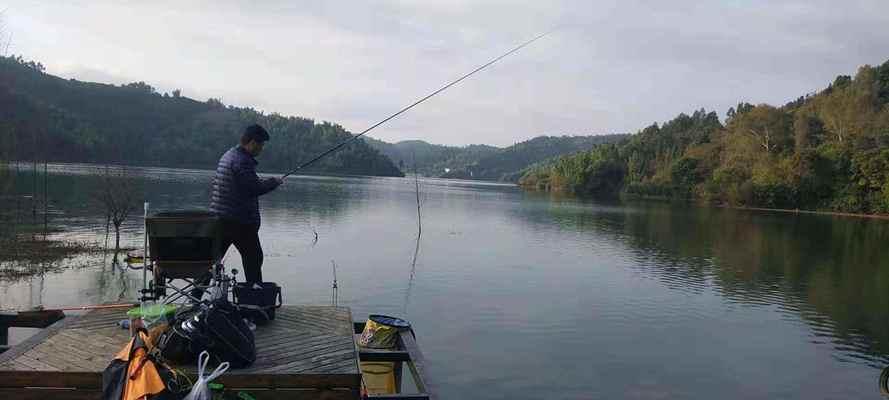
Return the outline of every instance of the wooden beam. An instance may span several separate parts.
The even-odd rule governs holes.
[[[399,341],[401,345],[410,355],[411,361],[407,364],[411,370],[414,377],[417,388],[420,392],[427,393],[429,399],[433,400],[437,399],[435,387],[430,381],[428,372],[425,365],[425,360],[414,338],[412,331],[399,331]]]
[[[0,312],[0,327],[4,326],[9,327],[34,328],[45,328],[62,319],[66,316],[62,310],[39,310],[41,311],[7,312]]]
[[[228,387],[247,388],[254,388],[279,389],[290,388],[294,389],[309,388],[353,388],[360,387],[360,374],[268,374],[256,373],[244,374],[228,373],[219,377],[216,381]]]
[[[379,400],[429,400],[430,396],[425,393],[411,393],[407,394],[401,393],[396,394],[391,394],[371,395],[367,395],[368,399]]]
[[[51,371],[16,371],[2,370],[0,373],[0,389],[22,388],[26,387],[43,388],[62,388],[95,389],[100,390],[102,386],[102,377],[101,373],[93,372],[73,372]]]
[[[0,364],[13,360],[39,344],[62,329],[68,324],[75,321],[80,317],[71,317],[61,319],[22,342],[12,347],[8,350],[0,354]]]
[[[394,350],[390,351],[382,350],[373,350],[365,348],[360,348],[359,355],[360,361],[365,362],[407,362],[411,361],[410,354],[406,351]]]
[[[245,389],[305,389],[334,388],[351,389],[360,386],[360,376],[352,375],[305,374],[295,375],[232,374],[231,374],[221,376],[215,381],[229,387],[235,387]],[[5,371],[0,371],[0,388],[22,388],[26,387],[43,388],[59,388],[100,389],[102,382],[102,374],[95,372],[46,371]]]
[[[395,393],[402,393],[403,381],[403,368],[404,362],[393,362],[393,369],[395,381]]]
[[[352,391],[339,389],[331,390],[305,389],[287,389],[267,390],[251,388],[230,388],[226,387],[225,391],[227,395],[232,395],[225,398],[236,398],[237,393],[241,391],[248,393],[254,398],[258,400],[279,400],[283,399],[294,400],[317,400],[321,399],[328,400],[359,400],[359,398],[354,396]]]
[[[103,393],[100,389],[84,390],[58,389],[47,389],[25,388],[14,389],[10,388],[0,388],[0,397],[19,400],[45,400],[49,399],[56,400],[93,400],[102,398]]]

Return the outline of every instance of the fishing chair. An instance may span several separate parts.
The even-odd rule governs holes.
[[[218,217],[205,211],[176,211],[156,213],[146,218],[146,225],[148,241],[148,252],[145,266],[153,277],[142,290],[142,301],[161,301],[165,303],[183,302],[200,303],[203,292],[210,291],[227,298],[234,279],[226,274],[221,259],[221,244],[222,238],[221,225]]]

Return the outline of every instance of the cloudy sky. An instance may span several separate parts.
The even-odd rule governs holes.
[[[853,74],[860,64],[879,64],[889,59],[889,0],[745,0],[485,1],[463,0],[338,2],[331,1],[195,2],[54,1],[0,2],[11,38],[9,52],[42,62],[49,72],[63,77],[117,84],[142,80],[165,92],[179,88],[187,96],[202,100],[215,96],[228,104],[250,106],[262,110],[337,122],[352,131],[360,131],[394,111],[529,38],[558,25],[561,29],[377,130],[373,136],[386,140],[421,139],[436,143],[508,145],[541,134],[592,134],[635,131],[652,122],[661,122],[702,107],[724,114],[726,109],[739,101],[779,104],[827,85],[838,74]]]

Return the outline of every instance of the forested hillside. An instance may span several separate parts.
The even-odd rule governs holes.
[[[438,177],[445,173],[445,169],[453,168],[470,164],[487,155],[497,152],[500,148],[486,145],[448,146],[433,144],[420,140],[408,140],[391,143],[386,142],[369,137],[362,138],[370,145],[388,157],[404,171],[414,171],[415,165],[421,175]]]
[[[557,156],[587,150],[598,144],[618,141],[627,135],[595,135],[591,136],[541,136],[504,148],[482,145],[472,145],[461,147],[436,145],[417,140],[403,141],[392,144],[370,138],[365,139],[370,144],[402,167],[404,171],[413,170],[415,161],[418,172],[427,176],[453,178],[509,181],[514,182],[521,176],[520,171],[536,162]]]
[[[597,196],[614,196],[623,194],[693,199],[726,205],[827,210],[862,213],[889,213],[889,61],[877,67],[862,66],[854,77],[841,75],[823,91],[801,97],[782,106],[741,104],[728,110],[725,123],[721,123],[716,113],[699,110],[690,115],[683,114],[662,125],[654,124],[620,143],[601,145],[582,153],[550,160],[526,171],[520,182],[525,187]]]
[[[520,176],[520,171],[533,164],[556,156],[570,154],[587,150],[598,144],[616,142],[626,137],[626,135],[614,134],[612,135],[571,136],[540,136],[505,148],[492,154],[487,155],[468,165],[451,171],[443,176],[449,177],[507,181],[516,182]]]
[[[197,101],[182,95],[178,90],[162,94],[143,82],[119,86],[62,79],[45,73],[41,64],[11,57],[0,57],[0,157],[5,160],[29,160],[34,159],[64,162],[116,163],[178,167],[214,168],[219,156],[230,147],[236,144],[242,129],[248,124],[259,123],[269,130],[272,140],[260,159],[262,171],[284,171],[348,138],[350,134],[338,125],[326,122],[318,123],[310,119],[262,113],[252,109],[225,105],[217,99]],[[313,172],[393,176],[403,175],[389,159],[362,141],[355,141],[307,170]]]

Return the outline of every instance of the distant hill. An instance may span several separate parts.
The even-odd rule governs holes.
[[[338,125],[326,122],[317,123],[311,119],[261,113],[250,108],[227,106],[217,99],[199,101],[183,96],[177,91],[162,94],[142,81],[120,86],[63,79],[45,73],[41,64],[10,57],[0,57],[0,158],[7,160],[29,160],[33,158],[64,162],[115,163],[177,167],[215,168],[219,155],[237,143],[242,128],[252,123],[259,123],[269,130],[272,140],[260,158],[262,171],[284,171],[350,137],[348,132]],[[394,176],[404,176],[391,160],[362,141],[355,141],[311,167],[306,172]]]
[[[515,182],[520,178],[516,174],[525,168],[533,164],[556,156],[565,155],[588,150],[598,144],[611,143],[624,139],[628,135],[616,134],[608,135],[578,136],[541,136],[504,148],[497,152],[486,155],[474,162],[446,173],[443,177],[490,180],[510,181]]]
[[[405,172],[414,170],[414,166],[416,162],[417,170],[424,176],[441,176],[448,169],[466,165],[488,155],[496,153],[502,149],[493,146],[483,145],[472,145],[461,147],[431,144],[421,140],[408,140],[395,143],[389,143],[368,137],[364,137],[365,141],[380,152],[388,157]]]
[[[623,139],[627,135],[595,135],[593,136],[541,136],[504,148],[485,145],[472,145],[460,147],[437,145],[417,140],[413,140],[390,143],[371,138],[366,138],[367,143],[389,157],[405,171],[413,171],[415,158],[418,171],[423,175],[437,177],[508,181],[515,182],[521,176],[520,171],[537,162],[557,156],[588,150],[597,144],[614,142]]]

